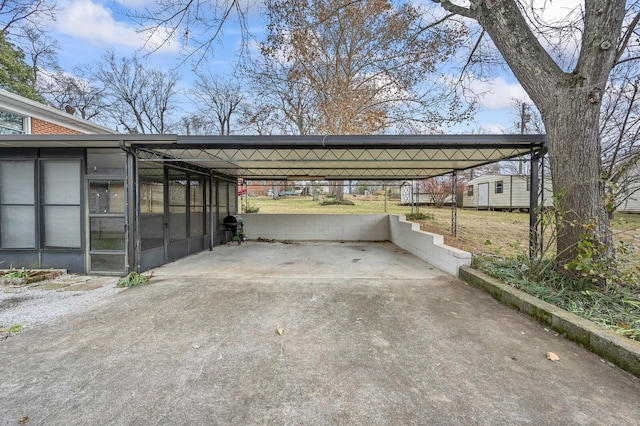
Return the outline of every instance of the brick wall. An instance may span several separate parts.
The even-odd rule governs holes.
[[[31,134],[38,135],[45,135],[68,134],[82,134],[81,132],[74,130],[55,124],[35,118],[31,118]]]

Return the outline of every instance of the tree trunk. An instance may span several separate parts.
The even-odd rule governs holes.
[[[601,171],[599,117],[603,91],[616,58],[616,47],[620,39],[626,4],[624,0],[585,0],[585,6],[580,53],[574,70],[570,73],[563,71],[536,38],[516,0],[470,0],[469,8],[456,5],[447,0],[441,0],[442,6],[449,11],[477,20],[489,35],[518,80],[541,112],[546,129],[554,192],[559,198],[559,208],[562,219],[559,225],[556,265],[559,272],[573,274],[562,267],[575,259],[582,234],[588,230],[601,245],[594,257],[609,255],[612,250],[609,220],[606,212]]]
[[[562,219],[558,231],[556,264],[558,270],[562,271],[564,265],[575,259],[577,246],[582,234],[591,234],[599,240],[602,247],[601,255],[610,255],[613,247],[609,228],[610,224],[604,201],[604,186],[601,176],[601,149],[599,134],[599,103],[589,101],[588,96],[570,96],[570,93],[586,92],[580,85],[582,80],[578,76],[570,75],[563,93],[560,89],[555,104],[544,113],[554,193],[558,200],[558,210]]]

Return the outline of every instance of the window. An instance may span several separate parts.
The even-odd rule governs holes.
[[[500,194],[503,193],[503,181],[496,181],[495,184],[495,192],[496,194]]]
[[[467,195],[469,196],[473,196],[474,194],[474,192],[473,185],[468,185],[467,190]]]
[[[0,247],[15,249],[32,249],[36,248],[35,203],[35,169],[34,160],[26,161],[0,161]]]
[[[7,135],[24,134],[25,132],[25,117],[17,115],[4,111],[0,111],[0,134],[9,134]]]
[[[81,216],[80,195],[81,173],[79,160],[44,160],[42,164],[42,171],[43,203],[42,207],[43,217],[43,248],[81,248]]]

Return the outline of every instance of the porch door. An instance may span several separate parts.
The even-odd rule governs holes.
[[[478,185],[478,207],[481,208],[488,208],[489,206],[489,183],[482,183]]]
[[[126,244],[125,235],[125,200],[126,196],[124,183],[123,179],[88,179],[89,198],[89,211],[88,236],[89,266],[88,271],[92,273],[100,273],[121,274],[126,272],[125,257]]]

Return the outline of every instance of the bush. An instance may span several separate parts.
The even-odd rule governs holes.
[[[429,220],[434,220],[435,218],[434,214],[428,213],[417,212],[415,213],[410,213],[405,215],[406,219],[410,221]]]
[[[605,290],[589,279],[570,279],[563,276],[553,269],[552,265],[553,259],[545,259],[538,279],[532,280],[529,276],[530,260],[525,256],[520,256],[515,259],[502,259],[485,256],[474,256],[472,266],[514,287],[591,321],[612,329],[618,334],[640,342],[640,285],[637,281],[631,282],[624,286],[610,286]]]
[[[248,203],[245,209],[245,213],[258,213],[260,208],[260,207],[255,205],[249,204]]]
[[[136,286],[142,284],[146,282],[151,278],[150,276],[142,275],[136,272],[131,272],[125,277],[119,280],[116,286],[120,288],[127,287],[125,288]]]
[[[347,200],[339,200],[335,198],[325,198],[320,204],[321,206],[340,205],[354,205],[353,201]]]

